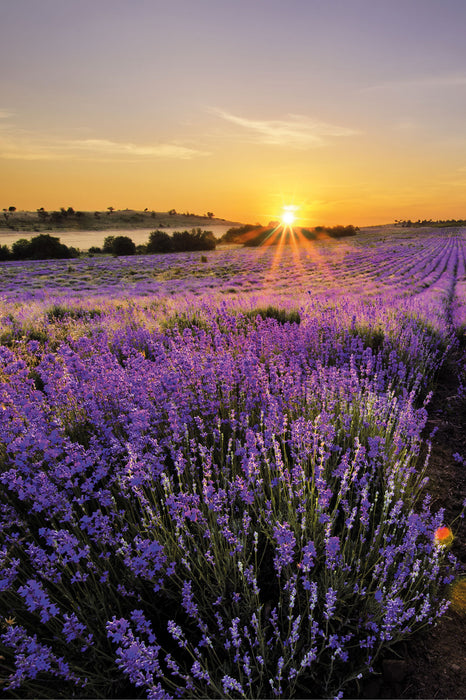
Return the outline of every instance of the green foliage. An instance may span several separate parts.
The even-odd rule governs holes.
[[[378,351],[382,347],[385,336],[383,329],[379,327],[375,327],[358,325],[354,325],[351,329],[350,334],[358,336],[363,340],[365,347],[371,347],[373,351]]]
[[[185,329],[197,329],[201,328],[208,331],[210,327],[207,321],[204,320],[199,313],[179,312],[181,313],[176,313],[166,319],[162,323],[162,328],[167,329],[176,329],[181,332]]]
[[[227,231],[220,239],[222,243],[241,243],[243,242],[242,238],[247,234],[261,229],[261,225],[255,225],[247,224],[240,227],[233,227],[227,230]]]
[[[333,238],[341,238],[356,235],[357,231],[359,231],[359,227],[356,227],[352,225],[342,226],[343,225],[338,225],[333,227],[317,226],[313,229],[317,233],[325,233]]]
[[[265,320],[268,318],[274,319],[280,324],[291,323],[300,324],[301,319],[298,310],[288,310],[269,305],[268,307],[257,308],[246,312],[244,316],[255,320],[258,316]]]
[[[305,228],[301,228],[301,232],[304,237],[308,240],[316,240],[317,238],[317,234],[316,229],[312,230]]]
[[[12,258],[20,260],[28,258],[29,245],[29,241],[23,238],[18,240],[12,244]]]
[[[0,261],[4,261],[9,259],[11,255],[10,251],[7,245],[0,245]]]
[[[146,249],[147,253],[160,253],[214,250],[216,246],[216,240],[213,233],[209,231],[202,230],[200,228],[178,232],[174,232],[171,237],[165,231],[157,230],[151,232]]]
[[[129,236],[118,236],[110,235],[105,238],[102,250],[104,253],[108,253],[116,256],[129,255],[134,255],[136,252],[136,245]]]
[[[171,237],[165,232],[158,229],[151,232],[149,236],[149,240],[146,246],[147,253],[164,253],[171,252],[172,248],[172,244]]]
[[[102,249],[104,253],[110,253],[110,255],[113,251],[113,243],[115,239],[115,236],[111,235],[106,237],[105,237]]]
[[[20,239],[12,244],[12,255],[13,259],[21,260],[28,259],[54,259],[75,257],[80,253],[74,248],[69,248],[64,244],[60,243],[60,239],[46,234],[40,234],[34,237],[29,241],[26,239]]]
[[[174,232],[172,239],[174,252],[204,250],[214,250],[216,246],[216,240],[213,233],[209,231],[204,231],[199,228],[190,231]]]
[[[60,304],[55,304],[50,308],[46,314],[46,317],[49,322],[60,321],[67,319],[72,319],[76,320],[81,319],[90,319],[101,316],[102,311],[98,309],[71,308]]]
[[[255,247],[259,246],[263,244],[267,241],[271,243],[278,243],[278,236],[275,236],[273,240],[271,237],[275,230],[275,228],[269,228],[265,229],[257,229],[261,231],[255,237],[244,240],[244,247]]]
[[[116,236],[113,241],[112,248],[112,254],[117,256],[130,255],[134,255],[136,252],[136,246],[130,237],[126,236]]]

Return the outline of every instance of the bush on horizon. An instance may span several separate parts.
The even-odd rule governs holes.
[[[48,234],[40,234],[28,240],[26,239],[20,239],[13,243],[11,253],[8,250],[8,246],[2,246],[0,259],[25,260],[58,259],[65,259],[79,256],[79,252],[76,248],[67,246],[61,243],[59,238],[51,236]]]
[[[215,250],[216,244],[216,240],[214,234],[210,231],[201,230],[201,228],[194,228],[190,231],[176,231],[171,236],[164,231],[158,229],[150,233],[148,242],[146,248],[146,253],[162,253]]]

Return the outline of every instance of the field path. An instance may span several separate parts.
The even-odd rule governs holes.
[[[466,402],[458,394],[460,372],[466,363],[465,352],[456,351],[442,370],[430,408],[426,434],[437,428],[437,432],[433,439],[432,453],[429,461],[428,474],[430,478],[429,490],[434,500],[434,507],[445,507],[445,524],[452,523],[459,512],[466,497],[466,424],[465,420]],[[460,613],[450,608],[437,625],[422,638],[414,640],[407,646],[412,666],[412,675],[407,681],[403,697],[466,698],[466,610]],[[459,519],[451,526],[456,538],[451,549],[461,563],[463,576],[466,570],[466,521]],[[454,454],[463,456],[463,462],[454,459]]]

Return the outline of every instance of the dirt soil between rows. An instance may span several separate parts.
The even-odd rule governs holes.
[[[435,626],[421,632],[390,650],[379,662],[376,668],[377,674],[366,680],[360,687],[359,698],[413,698],[466,699],[466,610],[458,611],[450,607]],[[445,525],[451,526],[455,537],[451,550],[460,562],[459,577],[466,575],[466,519],[458,518],[466,496],[466,400],[459,395],[459,378],[461,367],[466,367],[466,355],[464,351],[457,350],[453,353],[438,376],[433,396],[428,407],[428,420],[424,435],[427,439],[435,429],[432,439],[432,449],[427,470],[429,481],[427,491],[432,495],[432,510],[445,509]],[[462,455],[465,464],[453,458],[455,454]]]

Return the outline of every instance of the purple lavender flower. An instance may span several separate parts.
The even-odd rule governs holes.
[[[294,549],[296,545],[296,539],[287,522],[283,523],[278,522],[274,528],[273,533],[277,543],[276,552],[274,559],[274,565],[279,575],[283,568],[293,562],[294,553]]]

